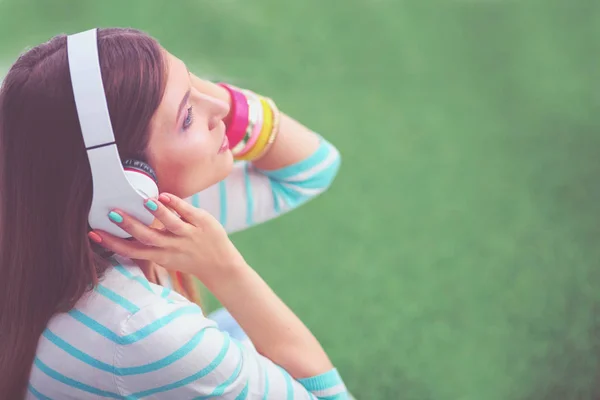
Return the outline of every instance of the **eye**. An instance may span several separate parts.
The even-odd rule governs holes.
[[[193,121],[193,106],[190,106],[187,110],[186,116],[183,123],[183,128],[184,132],[186,130],[192,125]]]

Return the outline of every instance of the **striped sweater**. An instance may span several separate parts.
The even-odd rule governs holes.
[[[252,346],[238,341],[219,329],[215,322],[205,317],[199,307],[168,288],[150,283],[133,261],[114,256],[114,263],[94,289],[82,297],[71,311],[53,316],[40,340],[30,378],[28,399],[208,399],[346,399],[348,395],[344,383],[335,369],[322,375],[296,381],[283,369],[256,352]],[[324,191],[336,175],[340,162],[338,150],[322,139],[319,149],[308,158],[296,164],[274,171],[261,171],[246,163],[237,163],[227,179],[190,198],[191,203],[212,213],[231,233],[275,217],[296,207]]]

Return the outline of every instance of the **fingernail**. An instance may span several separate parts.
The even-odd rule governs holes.
[[[168,195],[164,194],[160,194],[159,196],[159,200],[163,203],[168,203],[172,200],[171,199]]]
[[[148,209],[152,211],[156,211],[158,207],[158,206],[153,200],[149,199],[145,202],[145,205]]]
[[[121,215],[114,211],[111,211],[108,215],[109,219],[114,222],[116,223],[120,223],[123,222],[123,218]]]
[[[89,239],[96,243],[100,243],[102,242],[102,238],[96,233],[92,231],[91,230],[88,234]]]

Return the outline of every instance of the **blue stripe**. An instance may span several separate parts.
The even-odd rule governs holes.
[[[121,337],[112,331],[80,311],[76,309],[74,309],[68,312],[69,315],[90,329],[94,331],[108,339],[116,343],[120,343]]]
[[[196,348],[202,340],[206,331],[205,328],[195,334],[188,342],[169,355],[155,362],[140,366],[120,368],[116,369],[116,374],[124,376],[129,375],[141,374],[159,370],[168,366],[183,358]]]
[[[192,205],[197,208],[200,208],[200,204],[199,193],[197,193],[192,196]]]
[[[265,377],[265,386],[264,391],[263,400],[268,400],[268,396],[270,387],[270,382],[268,376],[268,370],[263,364],[263,369]]]
[[[254,202],[252,188],[250,180],[249,169],[249,162],[244,167],[244,178],[246,197],[246,224],[251,227],[254,223],[253,215],[254,211]]]
[[[138,282],[143,286],[149,291],[152,293],[154,293],[148,281],[148,280],[143,277],[134,275],[129,271],[121,265],[115,265],[114,268],[119,272],[126,277],[130,279]]]
[[[303,181],[293,182],[286,182],[274,179],[270,179],[271,187],[273,194],[275,212],[280,213],[279,199],[282,199],[287,206],[292,209],[297,207],[311,198],[316,196],[316,194],[304,194],[297,189],[320,189],[324,190],[330,186],[338,171],[341,164],[341,158],[338,157],[333,163],[321,171]]]
[[[220,352],[214,360],[207,366],[198,372],[179,381],[160,387],[132,394],[132,397],[139,398],[175,389],[189,384],[205,376],[218,367],[223,360],[230,346],[230,338],[226,333],[223,338],[225,338],[223,346]]]
[[[71,345],[55,334],[48,329],[43,333],[43,336],[55,345],[67,353],[75,358],[80,360],[89,365],[102,370],[112,373],[114,373],[115,368],[111,365],[98,360],[90,356],[86,353],[78,349]]]
[[[130,301],[111,290],[104,286],[99,284],[94,290],[98,293],[117,304],[133,314],[139,311],[139,307],[132,303]]]
[[[312,176],[304,180],[296,182],[288,182],[292,185],[307,189],[324,189],[330,186],[336,176],[341,164],[341,158],[337,157],[330,165],[326,167],[322,170],[316,173]]]
[[[249,389],[249,382],[247,382],[244,388],[240,394],[234,399],[237,400],[245,400],[247,397]]]
[[[149,281],[144,277],[140,276],[135,276],[131,279],[141,284],[145,289],[154,294],[155,293],[150,285]]]
[[[161,295],[162,298],[166,299],[166,300],[168,304],[172,304],[176,303],[172,300],[168,298],[172,292],[173,282],[170,274],[167,274],[168,284],[170,286],[163,286],[162,290]]]
[[[135,275],[134,275],[128,270],[121,265],[120,264],[116,264],[114,265],[113,265],[116,270],[126,277],[130,279],[133,279]]]
[[[36,357],[33,364],[45,374],[53,379],[71,387],[90,393],[103,397],[113,398],[118,399],[124,398],[119,394],[106,391],[87,385],[83,383],[70,378],[54,370],[43,363],[40,359]]]
[[[65,352],[77,359],[95,368],[121,376],[135,375],[142,374],[159,370],[168,366],[179,360],[188,354],[198,346],[204,336],[205,330],[197,332],[189,341],[174,352],[167,356],[157,361],[144,365],[133,367],[117,368],[110,364],[101,361],[92,357],[86,353],[76,348],[47,329],[42,335]]]
[[[278,194],[275,188],[276,186],[277,181],[273,180],[274,179],[269,179],[270,184],[272,193],[273,199],[274,210],[277,215],[281,212],[281,206],[280,206]]]
[[[283,368],[279,367],[279,368],[283,375],[286,382],[287,392],[287,400],[293,400],[294,398],[294,392],[292,384],[292,380],[289,374]]]
[[[261,170],[262,173],[276,180],[286,180],[307,170],[317,165],[326,159],[332,150],[331,146],[328,142],[323,140],[317,150],[309,157],[299,162],[283,168],[271,171]]]
[[[67,313],[78,321],[99,334],[118,344],[125,345],[134,343],[150,335],[179,317],[190,314],[200,313],[203,311],[196,305],[194,304],[189,306],[183,307],[176,310],[165,316],[158,319],[135,332],[126,336],[121,337],[106,327],[75,308]]]
[[[298,382],[304,386],[307,390],[311,392],[321,390],[326,390],[343,383],[343,381],[336,368],[314,377],[299,379],[298,378]]]
[[[179,317],[191,314],[201,313],[201,310],[196,304],[180,308],[165,316],[158,319],[133,333],[121,338],[121,344],[129,344],[134,343],[150,335]]]
[[[28,387],[29,392],[33,394],[38,400],[52,400],[50,397],[46,396],[38,391],[30,384]]]
[[[243,362],[243,358],[240,357],[240,359],[237,364],[236,368],[230,377],[215,388],[211,394],[207,396],[196,397],[195,400],[208,399],[214,397],[222,396],[230,385],[237,379],[241,371]]]
[[[342,392],[344,393],[339,393],[335,395],[317,398],[320,400],[348,400],[349,398],[348,392]]]
[[[289,187],[278,181],[272,181],[271,184],[275,199],[282,198],[284,202],[288,207],[293,209],[297,207],[311,198],[311,196],[306,194],[301,193]]]
[[[224,180],[219,182],[219,186],[220,206],[220,216],[219,220],[222,226],[225,226],[227,221],[227,199],[226,184]]]

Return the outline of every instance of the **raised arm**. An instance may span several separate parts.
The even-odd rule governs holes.
[[[215,185],[190,197],[188,201],[197,207],[205,209],[218,219],[228,232],[235,232],[276,217],[295,208],[320,194],[329,187],[336,175],[340,165],[340,155],[336,148],[323,138],[292,118],[282,113],[279,133],[273,145],[265,156],[255,162],[240,162],[236,163],[229,177]],[[194,86],[202,92],[226,101],[230,101],[230,96],[226,89],[207,81],[193,77]]]
[[[127,299],[130,314],[120,325],[118,339],[112,331],[109,335],[117,345],[112,358],[116,384],[122,397],[133,398],[163,395],[169,398],[195,398],[200,395],[225,399],[344,399],[348,395],[345,386],[326,353],[312,333],[246,262],[232,243],[221,225],[211,216],[173,195],[161,194],[151,211],[169,232],[159,232],[124,214],[119,225],[138,241],[130,241],[113,237],[101,232],[104,246],[128,258],[121,261],[124,267],[132,270],[127,278],[137,280],[133,273],[142,273],[130,259],[156,262],[171,270],[175,269],[195,275],[231,313],[249,337],[254,347],[247,348],[218,329],[214,322],[202,316],[200,308],[174,293],[154,292],[150,300],[144,299],[137,304]],[[115,298],[126,298],[117,289]],[[153,243],[148,246],[139,243]]]

